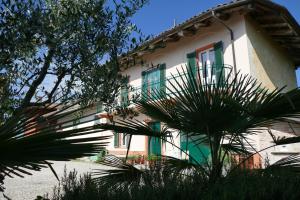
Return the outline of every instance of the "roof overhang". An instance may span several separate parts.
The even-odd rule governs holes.
[[[234,12],[238,12],[242,14],[251,16],[265,31],[273,40],[279,43],[279,45],[286,49],[296,66],[300,65],[300,26],[294,18],[286,8],[271,1],[267,0],[237,0],[226,4],[222,4],[201,13],[176,26],[175,27],[163,32],[144,43],[135,50],[126,54],[121,57],[121,62],[123,66],[125,65],[130,66],[136,64],[135,62],[144,55],[153,53],[157,49],[166,47],[168,43],[177,42],[182,38],[192,36],[201,31],[206,31],[215,20],[213,16],[213,11],[219,19],[227,21]]]

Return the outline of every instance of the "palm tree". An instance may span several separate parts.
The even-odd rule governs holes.
[[[235,74],[231,71],[226,76],[223,69],[216,80],[206,78],[202,79],[199,69],[195,76],[188,70],[182,69],[183,72],[179,77],[174,75],[172,81],[167,80],[166,86],[166,91],[156,91],[154,96],[142,97],[134,103],[139,112],[148,116],[154,120],[160,121],[165,127],[160,131],[156,131],[143,122],[136,119],[116,120],[113,125],[103,125],[101,129],[112,130],[130,135],[143,135],[158,138],[176,147],[176,145],[169,139],[171,130],[176,130],[194,144],[195,146],[204,145],[209,149],[210,155],[205,164],[197,162],[193,155],[189,155],[191,161],[195,161],[189,164],[194,165],[208,177],[209,182],[213,183],[223,176],[223,170],[226,163],[226,158],[230,157],[234,154],[243,155],[247,159],[259,152],[254,148],[249,140],[249,135],[260,134],[269,130],[269,127],[278,122],[285,122],[290,118],[298,118],[300,109],[300,90],[297,88],[284,93],[284,88],[270,90],[266,89],[255,79],[248,75],[244,75],[240,73]],[[274,141],[274,145],[287,144],[300,142],[300,137],[286,138],[277,138],[269,131]],[[288,164],[286,160],[276,164],[278,166],[295,166]],[[288,159],[290,164],[291,160],[299,162],[298,158],[294,157]],[[183,148],[178,147],[183,153],[188,155],[189,153]],[[186,161],[176,160],[177,163]],[[107,162],[103,164],[114,163],[112,162]],[[172,165],[175,158],[172,158]],[[176,167],[170,169],[175,170]]]
[[[66,161],[85,156],[92,156],[104,149],[110,136],[94,136],[89,134],[101,132],[96,125],[86,125],[90,122],[94,120],[94,113],[87,115],[83,115],[76,119],[77,125],[82,127],[74,129],[74,114],[80,112],[87,107],[78,107],[76,103],[70,104],[52,104],[41,107],[34,107],[25,109],[16,113],[4,123],[0,127],[0,191],[4,191],[3,182],[3,178],[17,176],[22,177],[25,175],[32,175],[32,171],[38,171],[46,167],[50,167],[55,176],[58,178],[52,166],[51,161]]]

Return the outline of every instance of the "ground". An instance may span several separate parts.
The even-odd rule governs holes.
[[[34,172],[33,176],[26,176],[23,178],[9,178],[5,179],[5,195],[14,200],[33,200],[38,195],[43,195],[46,193],[52,193],[53,187],[59,183],[49,168],[46,168],[39,172]],[[59,177],[62,177],[64,170],[65,165],[68,172],[75,168],[78,172],[80,174],[87,172],[91,172],[93,168],[94,169],[102,169],[106,167],[104,166],[88,162],[78,161],[71,161],[67,162],[54,162],[53,166]],[[0,200],[5,199],[0,192]]]

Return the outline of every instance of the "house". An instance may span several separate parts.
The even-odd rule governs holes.
[[[129,85],[133,87],[133,91],[122,88],[121,93],[121,104],[126,105],[132,94],[144,92],[151,96],[154,90],[165,84],[167,79],[172,80],[171,74],[175,75],[184,67],[189,63],[194,68],[202,70],[201,76],[210,77],[212,81],[218,78],[218,67],[223,66],[226,74],[230,69],[235,73],[249,74],[254,77],[266,87],[270,89],[286,86],[285,91],[297,87],[295,70],[300,64],[300,26],[286,8],[268,0],[238,0],[222,4],[201,13],[170,29],[163,32],[145,43],[136,50],[121,57],[122,69],[122,74],[129,77]],[[133,136],[130,148],[130,155],[141,155],[145,156],[157,153],[182,158],[180,151],[175,149],[170,145],[149,139],[145,136]],[[251,167],[263,166],[266,159],[272,163],[287,155],[300,152],[300,145],[289,145],[271,148],[262,153],[262,157],[255,156],[247,163]],[[114,133],[114,137],[107,149],[110,153],[125,157],[128,140],[127,135]],[[278,124],[272,128],[276,134],[288,136],[299,133],[300,129],[290,124]],[[254,145],[257,150],[263,149],[271,144],[271,138],[266,134],[253,136]],[[148,123],[155,129],[160,129],[163,124],[141,115],[139,119]],[[185,143],[184,138],[181,138],[174,132],[175,142],[179,146]],[[208,68],[216,66],[216,70],[208,70],[204,73],[204,66]],[[197,151],[191,147],[190,152]]]

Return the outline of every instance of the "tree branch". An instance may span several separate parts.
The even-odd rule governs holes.
[[[52,59],[54,55],[55,51],[53,47],[51,47],[48,52],[48,55],[46,56],[44,64],[37,79],[34,80],[27,93],[26,94],[26,95],[22,102],[21,107],[22,108],[24,108],[29,105],[31,100],[35,93],[39,85],[42,83],[46,76],[51,63]]]
[[[48,103],[50,103],[53,96],[55,92],[59,86],[62,80],[65,76],[67,71],[66,70],[62,70],[64,71],[59,75],[55,84],[51,91],[48,95]]]

